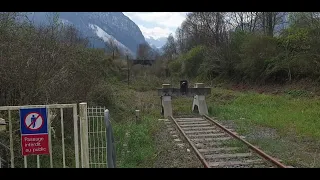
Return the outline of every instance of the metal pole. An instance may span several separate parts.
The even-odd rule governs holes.
[[[11,112],[12,111],[8,110],[8,116],[9,124],[9,128],[10,144],[10,160],[11,168],[14,168],[15,167],[14,162],[14,155],[13,144],[14,146],[13,139],[13,130],[11,118]]]
[[[114,141],[113,132],[110,120],[109,119],[109,111],[107,108],[104,113],[104,117],[106,125],[107,141],[107,167],[110,168],[116,168],[116,156],[115,145]]]
[[[77,104],[74,104],[73,107],[73,111],[74,127],[74,137],[75,153],[75,162],[76,168],[79,168],[79,148],[78,139],[79,141],[78,136],[78,117],[77,108]]]
[[[127,76],[128,86],[130,83],[130,74],[129,63],[129,59],[127,54]]]
[[[47,108],[46,112],[48,116],[48,120],[46,121],[48,121],[47,125],[48,127],[49,143],[49,149],[50,155],[49,153],[50,161],[50,167],[53,168],[53,155],[52,146],[51,127],[52,115],[51,117],[52,112],[51,114],[51,109],[49,108]]]

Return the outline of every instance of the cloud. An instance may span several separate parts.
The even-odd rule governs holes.
[[[145,38],[149,38],[151,37],[155,39],[158,39],[162,37],[166,37],[171,33],[173,32],[168,28],[155,27],[149,28],[148,28],[142,25],[138,25],[141,31],[145,37]]]
[[[150,38],[151,37],[155,39],[158,39],[162,37],[167,37],[170,33],[174,34],[175,30],[179,27],[186,17],[186,12],[122,12],[138,25],[143,34],[146,38]]]
[[[171,28],[175,28],[179,27],[186,17],[186,12],[124,12],[124,14],[130,18],[130,19],[135,20],[135,19],[146,22],[152,23],[165,27]]]

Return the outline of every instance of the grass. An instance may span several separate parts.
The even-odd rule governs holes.
[[[299,167],[320,167],[319,147],[320,139],[320,120],[319,122],[320,113],[319,108],[320,102],[318,97],[311,97],[305,96],[305,93],[286,93],[278,95],[265,94],[261,94],[253,92],[239,92],[218,88],[214,88],[211,95],[207,99],[210,115],[216,117],[220,120],[231,120],[236,124],[237,132],[244,135],[253,134],[250,141],[269,153],[283,160],[284,163]],[[267,135],[261,137],[256,134],[261,133],[267,128],[276,131],[277,137],[271,137]]]
[[[155,91],[145,89],[143,92],[139,92],[147,85],[144,83],[140,83],[139,81],[135,81],[136,84],[133,84],[128,87],[122,87],[121,92],[117,93],[116,104],[122,106],[121,111],[118,110],[114,112],[110,111],[110,113],[112,120],[116,145],[117,161],[117,167],[124,168],[152,167],[156,156],[159,150],[156,149],[156,145],[155,134],[160,131],[161,125],[158,120],[161,117],[160,112],[160,101]],[[140,121],[136,122],[134,109],[140,110]]]
[[[155,142],[154,136],[160,126],[159,122],[156,117],[151,116],[147,116],[142,118],[141,122],[135,123],[136,122],[116,123],[114,125],[114,131],[115,141],[117,142],[116,147],[118,162],[118,167],[126,168],[147,167],[151,167],[154,161],[154,158],[157,153],[157,149],[155,147],[154,140]]]
[[[320,137],[320,121],[318,121],[320,114],[319,108],[320,102],[317,98],[311,99],[302,97],[294,98],[288,95],[272,95],[260,94],[252,92],[242,93],[234,93],[227,91],[228,96],[232,96],[234,100],[227,99],[223,104],[221,99],[217,101],[215,97],[219,96],[223,99],[227,96],[221,95],[222,91],[221,90],[213,91],[213,97],[208,98],[209,106],[212,110],[212,115],[225,119],[231,119],[243,123],[252,123],[256,125],[260,125],[276,129],[276,130],[284,135],[288,135],[288,133],[294,133],[300,137],[309,137],[319,139]]]

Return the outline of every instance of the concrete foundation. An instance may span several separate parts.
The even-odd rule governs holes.
[[[202,115],[208,115],[208,110],[204,95],[195,95],[194,98],[192,107],[192,111],[193,111],[197,108],[198,108],[199,114]],[[202,83],[196,83],[195,86],[195,88],[204,88],[204,84]]]
[[[172,109],[171,96],[168,96],[164,95],[161,100],[162,102],[161,101],[163,112],[164,118],[166,118],[170,116],[172,116]],[[164,84],[163,83],[162,88],[169,88],[172,86],[169,84]]]

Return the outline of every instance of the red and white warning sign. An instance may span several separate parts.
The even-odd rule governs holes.
[[[45,108],[22,108],[24,109],[20,109],[20,117],[21,141],[22,155],[24,156],[34,154],[32,155],[48,154],[50,153],[49,144],[48,128],[47,117],[47,109]]]
[[[24,122],[27,128],[27,129],[31,130],[36,131],[42,128],[42,127],[44,123],[42,116],[38,113],[37,112],[34,112],[30,113],[25,117]]]
[[[49,153],[48,134],[37,134],[33,135],[22,135],[22,139],[21,137],[22,143],[22,155],[24,156],[32,154],[49,154]]]

